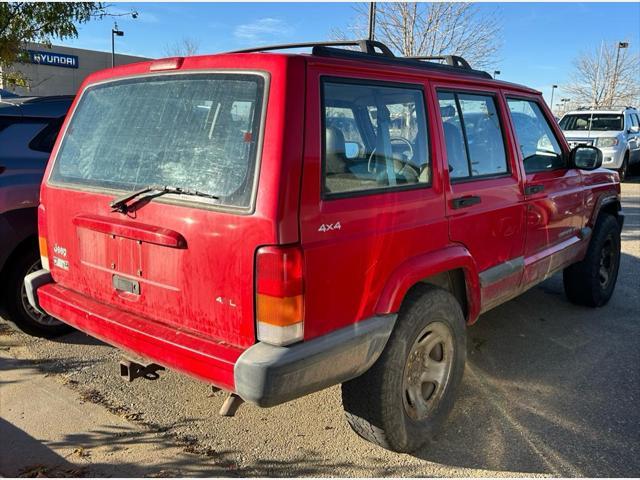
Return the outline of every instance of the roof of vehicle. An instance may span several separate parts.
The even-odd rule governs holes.
[[[355,63],[363,68],[380,69],[381,64],[387,67],[393,66],[395,71],[403,71],[410,75],[427,75],[441,78],[463,80],[467,82],[517,90],[524,93],[540,95],[539,91],[521,85],[494,79],[486,72],[474,69],[462,57],[451,55],[432,57],[397,57],[381,42],[366,40],[352,40],[354,41],[316,42],[266,46],[249,49],[188,57],[173,57],[123,65],[93,73],[87,79],[87,83],[106,81],[120,77],[148,73],[168,73],[172,70],[186,70],[206,64],[211,60],[217,60],[226,67],[240,57],[249,64],[255,59],[275,61],[294,57],[301,58],[308,62],[319,62],[325,65],[343,65],[353,67]],[[311,48],[311,53],[271,53],[277,50],[296,49]],[[360,51],[340,47],[359,47]]]
[[[16,98],[21,96],[5,89],[0,88],[0,99],[9,98]]]
[[[569,115],[598,113],[596,114],[621,114],[627,111],[637,112],[637,108],[630,106],[613,106],[611,107],[604,107],[590,108],[586,107],[575,110],[570,111],[565,113],[564,116]]]
[[[0,101],[0,116],[12,116],[35,117],[54,118],[64,116],[68,110],[74,98],[72,95],[62,95],[58,96],[28,97],[4,98]]]

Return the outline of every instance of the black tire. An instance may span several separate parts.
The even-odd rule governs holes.
[[[629,152],[627,152],[624,158],[621,166],[619,170],[618,168],[619,178],[620,182],[624,182],[628,175],[629,171]]]
[[[29,273],[41,268],[38,252],[31,249],[19,251],[7,267],[7,276],[3,286],[3,301],[8,315],[7,322],[10,326],[27,334],[40,337],[51,338],[67,333],[73,329],[71,327],[50,317],[41,315],[30,306],[24,295],[24,277]]]
[[[568,298],[572,303],[591,307],[599,307],[605,305],[610,299],[614,290],[618,275],[620,259],[620,228],[618,222],[612,215],[602,214],[598,219],[584,259],[564,269],[563,274],[564,289]]]
[[[353,430],[363,438],[384,448],[398,452],[412,452],[431,440],[449,413],[453,405],[456,392],[463,375],[466,356],[466,332],[464,315],[459,303],[450,293],[441,289],[423,285],[411,289],[404,301],[395,327],[383,352],[371,369],[361,376],[342,384],[342,399],[347,421]],[[441,387],[423,380],[419,381],[420,401],[426,403],[433,402],[422,418],[412,404],[406,382],[410,382],[416,364],[422,373],[431,362],[437,360],[438,365],[448,359],[447,373]],[[422,356],[413,349],[422,342],[428,344],[431,335],[437,335],[446,329],[450,335],[450,347],[444,342]],[[440,347],[441,359],[434,359],[431,354]],[[430,393],[425,393],[426,384],[431,389]],[[445,351],[449,352],[445,359]]]

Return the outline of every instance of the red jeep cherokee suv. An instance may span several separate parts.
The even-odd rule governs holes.
[[[600,168],[601,151],[584,145],[571,151],[539,92],[493,78],[472,68],[461,57],[444,57],[445,62],[395,57],[382,43],[359,41],[360,51],[341,48],[350,42],[310,45],[312,54],[283,54],[254,51],[158,60],[96,72],[84,82],[57,141],[42,185],[39,212],[40,247],[44,269],[25,278],[34,307],[132,354],[187,373],[265,408],[341,383],[347,422],[364,438],[396,451],[412,451],[428,440],[451,408],[464,370],[466,329],[484,312],[516,296],[562,269],[567,297],[575,303],[597,307],[607,303],[615,286],[620,257],[620,231],[623,223],[617,174]]]

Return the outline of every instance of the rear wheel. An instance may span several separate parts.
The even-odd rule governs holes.
[[[370,370],[361,376],[342,385],[342,398],[347,420],[353,430],[365,439],[388,449],[400,452],[412,452],[431,439],[446,418],[453,405],[456,390],[462,378],[466,356],[466,336],[464,316],[457,300],[448,291],[420,285],[409,292],[401,309],[396,326],[381,356]]]
[[[30,250],[18,255],[8,267],[9,271],[4,290],[4,303],[7,309],[8,317],[7,321],[11,326],[31,335],[50,338],[61,335],[70,331],[71,327],[47,315],[42,314],[30,305],[24,285],[24,276],[41,269],[40,259],[36,251]]]
[[[563,282],[566,295],[572,303],[593,307],[599,307],[604,305],[610,300],[616,284],[620,260],[620,231],[618,223],[614,217],[608,214],[604,214],[598,219],[585,257],[582,261],[565,268],[563,272]]]

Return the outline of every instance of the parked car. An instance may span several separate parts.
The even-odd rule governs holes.
[[[70,329],[67,325],[32,308],[27,299],[23,280],[26,274],[41,269],[37,235],[37,210],[40,184],[49,156],[65,115],[73,100],[73,96],[43,97],[3,97],[0,106],[0,282],[2,286],[2,301],[7,311],[9,323],[29,333],[47,336],[60,334]]]
[[[584,109],[566,113],[560,121],[560,125],[571,147],[581,144],[594,145],[601,149],[603,153],[603,167],[618,170],[621,182],[625,179],[631,166],[640,163],[640,113],[636,108],[630,107],[610,108]]]
[[[43,269],[26,277],[27,292],[34,307],[147,361],[179,370],[232,393],[224,406],[236,406],[239,398],[267,408],[340,383],[348,423],[361,437],[395,451],[413,451],[427,441],[442,423],[453,404],[465,365],[467,328],[482,314],[562,270],[568,300],[596,308],[609,302],[618,274],[622,217],[618,175],[600,168],[603,154],[593,146],[570,148],[538,91],[493,79],[456,56],[444,63],[395,57],[381,42],[361,41],[362,52],[315,44],[311,54],[246,52],[149,61],[93,73],[84,83],[59,137],[40,192],[39,231]],[[132,362],[133,372],[154,366]]]

